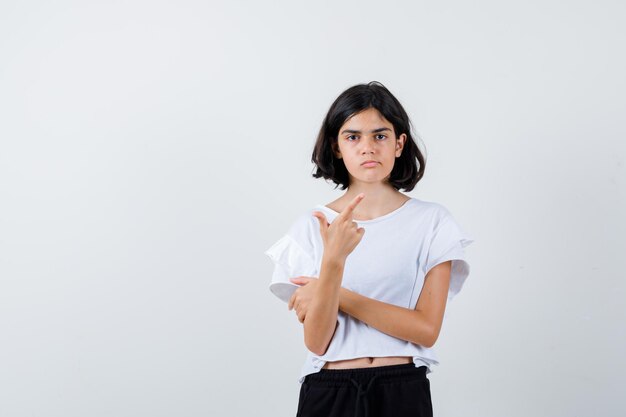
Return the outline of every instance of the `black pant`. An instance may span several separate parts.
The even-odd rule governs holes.
[[[409,417],[432,417],[433,413],[430,391],[430,382],[426,375],[426,366],[416,367],[414,363],[364,368],[338,369],[322,369],[316,373],[307,375],[301,386],[297,413],[295,417]]]

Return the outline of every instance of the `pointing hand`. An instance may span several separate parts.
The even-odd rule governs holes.
[[[324,254],[341,259],[346,259],[362,239],[365,231],[363,227],[358,227],[357,223],[353,220],[353,213],[354,209],[364,197],[363,192],[354,198],[346,207],[342,212],[338,214],[331,224],[328,223],[324,214],[318,211],[312,213],[318,220],[320,224],[320,232],[324,246]]]

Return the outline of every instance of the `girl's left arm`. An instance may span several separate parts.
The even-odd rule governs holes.
[[[363,296],[341,286],[339,297],[339,309],[344,312],[391,336],[430,348],[435,344],[441,329],[449,289],[451,269],[451,261],[447,261],[434,266],[426,275],[424,284],[415,309],[405,308]]]

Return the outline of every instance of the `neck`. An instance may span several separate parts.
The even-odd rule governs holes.
[[[357,185],[351,185],[347,190],[342,198],[347,202],[352,201],[358,194],[363,193],[364,198],[355,209],[355,217],[362,218],[374,218],[391,211],[400,205],[400,200],[405,199],[405,195],[389,185],[382,186],[379,184],[359,184]]]

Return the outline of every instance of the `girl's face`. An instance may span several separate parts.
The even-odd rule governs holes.
[[[358,113],[346,120],[339,130],[335,155],[338,159],[343,159],[350,176],[351,186],[355,181],[369,183],[376,183],[385,182],[392,170],[396,157],[400,157],[406,138],[406,133],[396,138],[392,124],[375,108],[369,108]],[[375,163],[363,164],[371,160]]]

